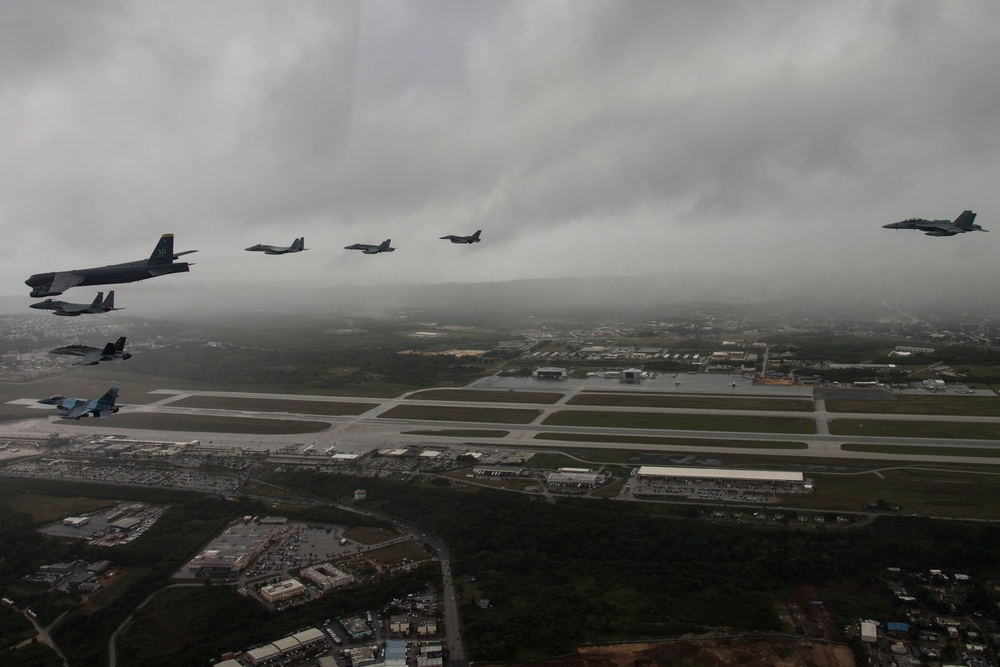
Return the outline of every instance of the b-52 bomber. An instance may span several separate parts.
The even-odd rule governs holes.
[[[64,316],[77,316],[85,314],[98,314],[123,309],[114,307],[114,293],[112,289],[105,300],[103,292],[99,292],[92,304],[76,304],[58,300],[47,299],[41,302],[30,304],[29,308],[53,311],[53,315]]]
[[[962,233],[977,231],[989,232],[973,222],[977,214],[967,209],[957,217],[954,222],[946,220],[930,220],[915,218],[885,225],[882,228],[898,230],[903,229],[910,229],[923,231],[926,235],[938,237],[945,236],[952,236]]]
[[[455,244],[471,244],[480,242],[480,235],[482,230],[478,230],[473,234],[468,236],[452,235],[447,235],[439,238],[442,240],[448,240]]]
[[[358,243],[347,246],[343,249],[354,250],[360,250],[365,254],[376,254],[384,252],[392,252],[396,249],[390,246],[391,239],[387,239],[382,244],[377,245]]]
[[[70,398],[59,395],[46,399],[38,400],[40,404],[54,405],[58,409],[67,413],[59,416],[63,419],[79,419],[86,416],[92,416],[96,418],[106,418],[113,414],[118,412],[120,408],[115,404],[119,391],[118,387],[113,387],[101,397],[93,400]]]
[[[294,239],[292,245],[287,247],[259,244],[246,248],[246,251],[253,252],[263,252],[267,255],[279,255],[291,253],[297,253],[307,249],[304,246],[304,237]]]
[[[76,365],[96,365],[103,361],[119,362],[132,358],[131,354],[124,351],[126,337],[122,336],[114,343],[109,342],[103,349],[84,345],[71,345],[57,348],[50,351],[51,354],[69,355],[83,357]]]
[[[174,253],[173,248],[174,234],[164,234],[159,241],[148,259],[101,267],[37,274],[31,276],[25,282],[32,290],[29,296],[37,298],[58,295],[75,286],[113,284],[134,282],[168,274],[189,271],[190,263],[173,261],[182,255],[193,253],[195,250]]]

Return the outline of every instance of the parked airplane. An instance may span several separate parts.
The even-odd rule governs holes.
[[[475,233],[469,236],[449,235],[440,237],[441,240],[448,240],[456,244],[471,244],[480,242],[480,235],[482,230],[477,230]]]
[[[365,254],[376,254],[384,252],[392,252],[396,249],[389,246],[391,239],[389,239],[378,245],[367,244],[359,243],[346,246],[345,249],[354,250],[361,250]]]
[[[118,387],[113,387],[101,397],[93,400],[69,398],[59,395],[46,399],[38,400],[42,404],[53,405],[67,413],[59,416],[63,419],[79,419],[86,416],[105,418],[119,411],[119,407],[115,405],[119,391]]]
[[[164,234],[159,241],[148,259],[101,267],[37,274],[31,276],[24,282],[33,289],[29,295],[36,298],[58,295],[75,286],[112,284],[133,282],[172,273],[189,271],[190,264],[186,262],[174,262],[179,256],[196,252],[195,250],[173,253],[173,234]]]
[[[114,307],[114,292],[112,289],[105,300],[103,292],[99,292],[92,304],[76,304],[58,300],[47,299],[38,303],[30,304],[29,308],[47,310],[52,310],[54,315],[65,316],[77,316],[90,313],[98,314],[121,309]]]
[[[103,349],[84,345],[71,345],[57,348],[49,352],[54,354],[84,357],[75,365],[95,365],[103,361],[112,361],[119,362],[132,358],[131,354],[124,351],[126,337],[122,336],[114,343],[107,343]]]
[[[304,246],[304,237],[294,239],[291,246],[286,247],[259,244],[245,249],[246,251],[255,252],[263,252],[268,255],[278,255],[292,253],[297,253],[307,249]]]
[[[989,232],[973,222],[977,214],[967,209],[957,217],[954,222],[946,220],[930,220],[915,218],[885,225],[883,227],[889,229],[913,229],[922,231],[931,236],[951,236],[961,233],[976,231]]]

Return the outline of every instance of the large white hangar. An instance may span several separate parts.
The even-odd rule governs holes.
[[[813,490],[811,481],[807,481],[801,472],[708,468],[669,467],[659,466],[641,466],[636,473],[637,481],[644,484],[687,484],[700,483],[716,486],[732,485],[753,488],[761,488],[780,489],[791,492],[809,493]]]

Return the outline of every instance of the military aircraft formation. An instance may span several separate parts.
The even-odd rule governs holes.
[[[964,210],[954,221],[944,220],[930,220],[915,218],[885,225],[884,228],[898,230],[902,229],[923,231],[925,235],[938,237],[949,236],[975,231],[989,232],[973,222],[977,214],[970,210]]]

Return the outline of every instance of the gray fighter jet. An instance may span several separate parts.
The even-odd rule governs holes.
[[[390,246],[391,239],[387,239],[382,243],[378,245],[366,244],[359,243],[346,246],[345,249],[354,250],[360,250],[365,254],[376,254],[384,252],[392,252],[396,249]]]
[[[294,239],[291,246],[285,247],[259,244],[245,249],[246,251],[255,252],[263,252],[267,255],[278,255],[292,253],[296,253],[305,250],[304,245],[304,237]]]
[[[131,354],[124,351],[126,337],[122,336],[114,343],[107,343],[103,349],[84,345],[72,345],[56,348],[49,352],[53,354],[76,356],[83,358],[74,365],[96,365],[103,361],[110,361],[119,362],[132,358]]]
[[[59,395],[46,399],[39,400],[38,403],[57,406],[56,408],[67,413],[59,416],[63,419],[79,419],[86,416],[92,416],[96,418],[106,418],[113,414],[118,412],[120,408],[115,404],[119,391],[118,387],[113,387],[100,398],[91,400],[70,398]]]
[[[32,289],[30,296],[37,298],[58,295],[75,286],[101,285],[133,282],[163,275],[189,271],[189,262],[174,262],[179,256],[196,252],[195,250],[173,253],[173,234],[164,234],[148,259],[100,267],[31,275],[25,282]]]
[[[92,304],[76,304],[58,300],[48,299],[28,306],[34,309],[51,310],[54,315],[65,316],[78,316],[84,314],[98,314],[123,309],[114,307],[114,292],[112,289],[105,300],[103,292],[99,292]]]
[[[973,231],[989,231],[974,223],[977,214],[967,209],[957,217],[954,222],[946,220],[930,220],[915,218],[885,225],[884,228],[897,230],[902,229],[911,229],[923,231],[927,235],[939,237],[944,236],[950,236]]]
[[[456,244],[471,244],[480,242],[480,235],[482,230],[477,230],[475,233],[469,236],[451,235],[440,237],[441,240],[448,240]]]

